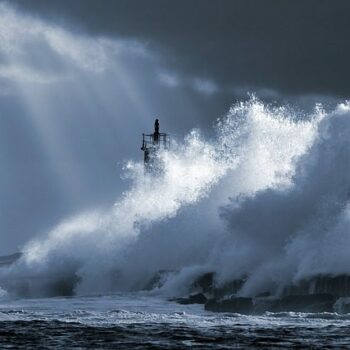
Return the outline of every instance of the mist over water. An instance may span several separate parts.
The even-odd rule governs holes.
[[[233,105],[227,115],[216,122],[214,139],[206,140],[198,130],[191,131],[184,140],[174,140],[171,151],[164,151],[161,155],[164,166],[164,174],[155,177],[144,175],[142,162],[131,161],[125,164],[124,175],[130,183],[130,189],[122,194],[113,207],[106,211],[87,212],[60,223],[44,237],[29,242],[24,248],[24,255],[17,263],[6,269],[1,269],[0,286],[11,293],[29,296],[57,295],[72,292],[79,294],[102,293],[142,289],[154,274],[161,270],[170,271],[164,284],[155,292],[167,295],[182,295],[195,278],[206,272],[216,272],[218,285],[236,278],[247,277],[246,282],[240,291],[240,295],[253,295],[266,290],[277,293],[286,285],[319,274],[332,274],[349,273],[350,259],[348,255],[350,218],[349,194],[350,190],[350,105],[346,102],[327,112],[317,105],[312,115],[302,115],[291,108],[266,105],[253,96],[249,101]]]

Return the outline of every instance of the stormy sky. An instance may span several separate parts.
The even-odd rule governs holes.
[[[309,94],[321,94],[346,97],[349,93],[349,60],[350,56],[349,41],[349,17],[350,3],[346,0],[310,0],[302,1],[280,0],[221,0],[217,1],[205,0],[150,0],[146,1],[124,0],[105,0],[101,2],[93,0],[65,0],[53,2],[42,0],[17,0],[18,4],[27,11],[87,32],[90,35],[105,35],[113,37],[133,38],[146,43],[153,50],[160,52],[166,65],[182,75],[196,76],[211,80],[223,94],[244,89],[270,89],[277,92],[290,95]]]
[[[43,234],[63,218],[87,209],[112,205],[128,184],[120,179],[123,162],[128,159],[141,160],[140,135],[151,130],[155,115],[161,119],[161,129],[180,137],[192,128],[200,128],[208,133],[216,118],[224,114],[235,101],[247,98],[247,93],[252,92],[265,101],[296,104],[309,109],[316,101],[331,104],[350,96],[350,2],[346,0],[218,0],[100,0],[12,0],[0,2],[0,158],[1,162],[0,187],[0,255],[19,250],[29,238]]]

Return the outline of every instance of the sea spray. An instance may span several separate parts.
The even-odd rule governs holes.
[[[223,251],[216,255],[215,266],[220,278],[224,281],[244,276],[248,278],[240,293],[244,295],[255,295],[260,292],[278,292],[286,285],[321,274],[333,275],[350,273],[350,262],[347,252],[347,248],[350,242],[349,209],[350,177],[350,104],[342,104],[325,116],[317,123],[317,135],[312,146],[296,163],[291,187],[279,188],[275,186],[245,198],[232,199],[230,204],[221,209],[222,218],[227,222],[230,235],[225,242]]]
[[[80,282],[79,288],[86,293],[93,291],[106,291],[123,288],[123,275],[119,268],[126,248],[135,241],[141,231],[149,229],[151,224],[175,216],[178,210],[183,206],[195,203],[207,195],[210,189],[228,169],[215,156],[215,147],[201,139],[199,132],[193,131],[185,140],[183,145],[176,147],[176,151],[166,152],[160,155],[163,159],[164,167],[164,175],[156,178],[145,176],[139,164],[127,164],[128,171],[133,173],[134,182],[131,190],[123,194],[122,198],[108,212],[98,213],[86,213],[63,222],[51,231],[46,239],[30,242],[24,249],[24,255],[17,265],[6,271],[4,275],[17,276],[9,281],[10,288],[24,290],[31,295],[33,291],[41,290],[44,295],[57,293],[57,279],[61,279],[59,285],[66,279],[73,283]],[[37,275],[35,280],[25,278],[31,274]],[[73,291],[74,285],[67,289]]]
[[[307,162],[308,157],[318,164],[313,155],[322,143],[325,125],[342,118],[349,119],[346,104],[341,115],[338,110],[328,113],[317,107],[312,115],[302,116],[290,108],[269,106],[253,97],[248,101],[233,105],[228,114],[217,122],[215,139],[205,140],[198,130],[190,132],[184,141],[177,140],[171,151],[161,153],[164,168],[163,175],[158,177],[145,176],[141,163],[129,162],[126,166],[126,173],[132,180],[132,186],[110,210],[103,212],[86,213],[66,221],[56,227],[43,239],[37,239],[27,244],[24,250],[24,255],[16,264],[1,272],[1,286],[12,292],[27,295],[51,295],[75,293],[92,293],[143,288],[152,275],[161,270],[172,271],[160,292],[175,294],[186,289],[193,279],[205,271],[217,272],[219,283],[245,275],[252,276],[243,287],[243,293],[275,286],[285,281],[274,279],[279,274],[291,280],[294,276],[286,262],[291,257],[285,252],[296,231],[289,222],[303,223],[304,211],[301,204],[313,202],[314,197],[293,202],[300,180],[308,170]],[[281,269],[273,268],[275,263],[286,268],[286,273]],[[347,136],[347,122],[343,122],[343,133]],[[294,202],[296,206],[293,210],[289,208]],[[304,185],[306,191],[309,182]],[[330,157],[337,155],[331,152]]]

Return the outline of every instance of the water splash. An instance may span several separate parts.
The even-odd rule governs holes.
[[[53,295],[72,292],[81,293],[104,292],[142,288],[153,274],[160,270],[174,270],[161,290],[165,293],[175,293],[184,288],[197,276],[206,271],[216,271],[219,277],[218,283],[243,276],[250,276],[240,293],[248,294],[267,289],[275,290],[287,282],[318,272],[347,272],[348,260],[341,242],[347,242],[349,222],[348,196],[349,190],[349,104],[339,105],[336,110],[327,113],[318,105],[313,114],[302,116],[290,108],[265,105],[253,96],[249,101],[233,105],[226,117],[216,123],[216,136],[211,140],[205,140],[198,130],[192,131],[182,142],[178,140],[173,149],[160,155],[164,165],[164,174],[157,178],[144,176],[142,163],[127,162],[125,171],[132,184],[111,209],[106,212],[86,213],[63,222],[51,231],[47,236],[29,243],[24,250],[24,255],[17,264],[1,272],[1,285],[11,291],[27,295]],[[327,254],[327,249],[333,249],[332,254]]]

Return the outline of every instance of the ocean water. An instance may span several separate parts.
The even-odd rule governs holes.
[[[218,349],[241,348],[264,348],[269,349],[290,347],[322,349],[331,348],[350,348],[350,315],[339,315],[335,313],[312,314],[292,313],[270,313],[260,316],[250,316],[235,314],[205,312],[203,305],[180,305],[162,298],[140,293],[119,294],[81,297],[6,300],[0,303],[0,349],[52,349],[56,348],[93,349]]]

